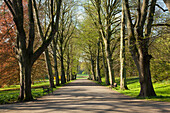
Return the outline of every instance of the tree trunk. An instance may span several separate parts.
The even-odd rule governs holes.
[[[56,80],[56,86],[59,86],[59,80],[58,69],[57,65],[58,67],[57,63],[58,65],[57,60],[57,55],[56,51],[57,47],[56,49],[56,44],[53,39],[53,50],[52,48],[53,52],[53,56],[54,62],[54,67]]]
[[[99,60],[100,54],[100,39],[98,39],[97,47],[98,45],[97,52],[97,58],[96,63],[97,61],[96,66],[96,75],[98,79],[97,78],[98,82],[101,82],[100,67],[100,58]]]
[[[73,66],[72,68],[73,63],[72,65],[73,61],[71,61],[70,70],[70,80],[74,80],[73,75],[73,68],[72,70]]]
[[[61,62],[61,84],[65,84],[66,82],[65,74],[64,67],[64,60],[63,56],[62,47],[60,48],[61,54],[60,58]]]
[[[24,98],[24,78],[25,72],[24,67],[21,60],[19,61],[20,73],[20,94],[18,98],[19,100],[23,100]]]
[[[94,64],[94,61],[92,57],[92,54],[91,56],[91,72],[93,76],[93,80],[96,80],[95,70],[94,66],[95,68]]]
[[[149,36],[151,35],[151,31],[155,9],[156,0],[151,0],[150,10],[148,12],[148,7],[149,1],[143,1],[142,9],[140,1],[137,2],[138,6],[137,10],[138,12],[136,26],[135,24],[136,29],[134,29],[134,25],[132,23],[132,17],[131,17],[129,5],[128,0],[123,0],[123,1],[125,4],[125,10],[127,18],[127,25],[129,34],[129,48],[134,61],[137,67],[139,74],[139,79],[141,87],[140,93],[139,96],[144,97],[152,96],[156,96],[155,91],[154,91],[151,79],[150,66],[150,60],[152,57],[152,56],[148,54],[148,50]],[[145,27],[145,34],[143,34],[144,28]],[[146,24],[145,23],[146,20],[148,20]],[[148,19],[147,17],[148,14]],[[146,25],[146,27],[144,26]]]
[[[110,51],[110,42],[106,40],[104,40],[105,45],[106,57],[108,70],[109,74],[110,84],[113,85],[114,85],[115,81],[114,74],[113,65],[112,67],[113,63],[112,58]]]
[[[156,96],[156,94],[153,87],[151,79],[150,64],[150,60],[152,57],[152,56],[148,54],[147,43],[143,44],[142,43],[142,48],[140,48],[141,52],[140,51],[139,64],[140,68],[139,69],[139,79],[141,88],[140,91],[139,96],[142,97]]]
[[[126,66],[125,61],[125,15],[124,8],[124,4],[122,1],[122,13],[121,28],[121,33],[120,48],[120,89],[125,90],[123,89],[128,89],[126,81],[126,71],[125,64]]]
[[[108,72],[108,68],[106,62],[105,55],[104,46],[103,42],[101,42],[102,46],[102,50],[103,64],[105,76],[105,83],[108,85],[110,85]]]
[[[70,68],[70,58],[69,51],[69,47],[68,47],[67,60],[67,81],[70,81],[70,72],[69,74]]]
[[[29,58],[26,59],[25,70],[25,79],[24,80],[25,84],[24,82],[25,87],[24,85],[25,91],[24,89],[25,93],[24,100],[27,101],[34,99],[33,98],[31,92],[31,70],[32,66],[30,62]]]
[[[45,56],[46,64],[48,71],[48,75],[51,89],[52,88],[56,87],[55,86],[54,83],[54,79],[52,71],[51,63],[49,55],[48,48],[45,50]]]

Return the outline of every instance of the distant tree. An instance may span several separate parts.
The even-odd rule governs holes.
[[[114,71],[113,65],[113,61],[112,56],[117,44],[117,38],[113,36],[118,30],[118,26],[120,23],[120,19],[116,15],[121,12],[120,11],[118,7],[119,7],[119,0],[103,0],[105,1],[97,0],[90,0],[92,5],[93,9],[88,10],[88,14],[89,14],[96,24],[98,28],[99,33],[100,32],[103,43],[104,43],[106,56],[107,66],[109,74],[110,83],[112,86],[115,82]],[[114,46],[110,46],[113,44],[111,44],[114,39]],[[96,11],[93,11],[94,10]]]
[[[73,20],[74,14],[73,16],[74,12],[73,9],[74,5],[74,1],[64,1],[61,8],[61,16],[60,20],[61,18],[60,25],[59,23],[60,28],[57,35],[58,43],[57,41],[58,51],[58,55],[60,60],[61,72],[61,84],[62,84],[66,83],[65,72],[65,68],[66,70],[64,63],[64,59],[65,61],[64,56],[68,45],[69,45],[68,43],[70,39],[71,39],[73,34],[75,30],[75,24]]]

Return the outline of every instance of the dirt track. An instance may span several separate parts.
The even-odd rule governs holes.
[[[45,96],[41,98],[40,97],[37,101],[21,103],[4,105],[0,105],[0,112],[3,113],[122,113],[120,112],[129,113],[160,113],[164,112],[166,113],[170,113],[170,103],[168,102],[155,102],[136,99],[134,99],[111,90],[107,87],[101,86],[91,81],[87,80],[77,80],[73,82],[66,85],[55,91],[53,95]]]

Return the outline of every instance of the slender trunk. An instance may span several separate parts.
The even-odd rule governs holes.
[[[125,64],[126,66],[125,61],[125,18],[124,5],[122,1],[122,13],[121,28],[121,33],[120,48],[120,89],[124,90],[122,89],[129,89],[127,88],[126,77],[126,71]]]
[[[58,70],[57,63],[58,65],[57,60],[57,55],[56,51],[57,47],[56,49],[56,45],[53,39],[53,50],[52,48],[53,52],[53,56],[54,62],[54,67],[56,80],[56,86],[60,85],[59,84],[59,79]]]
[[[20,73],[20,94],[18,98],[19,100],[23,100],[24,98],[24,79],[25,71],[21,60],[19,61]]]
[[[70,58],[69,51],[69,47],[68,47],[67,60],[67,81],[70,81],[70,73],[69,75],[70,67]]]
[[[65,84],[66,82],[65,74],[64,67],[64,60],[63,56],[62,47],[60,48],[61,54],[60,58],[61,62],[61,84]]]
[[[96,75],[98,79],[97,79],[100,83],[101,81],[100,68],[100,61],[99,56],[100,58],[99,54],[100,56],[100,39],[98,39],[98,41],[97,46],[98,44],[97,53],[97,58],[96,63],[97,61],[96,66]]]
[[[48,74],[50,85],[51,88],[55,87],[54,83],[54,79],[52,71],[51,63],[49,55],[48,48],[45,50],[45,55],[46,65],[48,70]]]
[[[112,58],[110,51],[110,45],[109,41],[105,40],[104,43],[105,41],[105,47],[106,55],[107,65],[109,74],[110,84],[113,85],[114,85],[115,80],[114,75],[113,65],[112,67],[113,63],[111,56]]]
[[[71,60],[70,69],[70,80],[74,80],[73,73],[72,65],[74,65],[72,63],[74,62],[72,61]]]
[[[101,41],[102,45],[102,52],[103,64],[105,76],[105,83],[108,85],[110,85],[109,79],[108,68],[106,62],[105,55],[104,46],[104,45]]]
[[[73,76],[73,72],[71,67],[70,76],[70,80],[74,80]]]
[[[71,80],[75,79],[73,77],[73,68],[72,70],[73,66],[73,54],[71,54],[70,65],[70,80]],[[70,49],[70,53],[72,53],[73,47],[73,45],[71,43]]]
[[[91,71],[93,76],[93,80],[96,80],[95,70],[94,66],[95,68],[94,63],[94,61],[91,54]]]

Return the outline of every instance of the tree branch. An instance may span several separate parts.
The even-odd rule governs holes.
[[[152,24],[152,26],[157,27],[170,27],[170,24],[164,23],[166,24]]]
[[[164,12],[168,11],[168,9],[163,9],[160,5],[156,4],[154,4]]]

